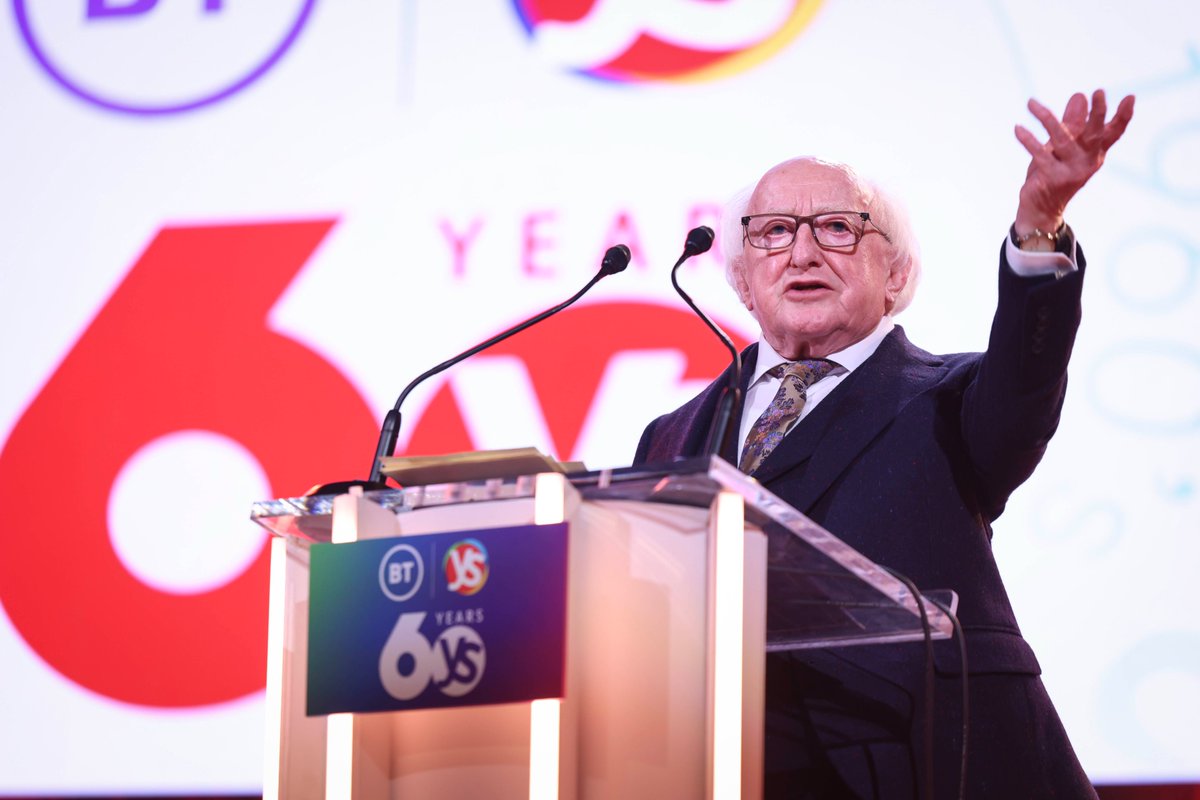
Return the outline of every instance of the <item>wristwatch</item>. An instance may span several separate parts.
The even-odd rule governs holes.
[[[1013,242],[1020,250],[1030,252],[1052,252],[1058,250],[1060,242],[1071,236],[1070,230],[1064,221],[1054,232],[1046,232],[1036,228],[1031,232],[1024,235],[1018,235],[1015,228],[1015,222],[1009,231]]]

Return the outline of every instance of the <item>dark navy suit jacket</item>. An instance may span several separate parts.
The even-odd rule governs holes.
[[[1094,797],[1040,680],[1038,662],[1020,632],[991,551],[992,522],[1000,515],[1011,492],[1031,475],[1057,426],[1067,381],[1067,366],[1079,321],[1083,269],[1063,277],[1021,278],[1009,270],[1002,251],[997,308],[986,353],[933,355],[912,345],[899,327],[780,443],[753,474],[764,486],[872,560],[910,577],[921,589],[955,589],[967,644],[971,733],[968,797]],[[768,657],[766,768],[769,796],[912,797],[922,779],[923,648],[920,644],[854,647]],[[724,374],[688,404],[648,425],[634,463],[665,462],[702,453],[718,395],[729,377]],[[957,797],[961,719],[958,647],[943,641],[936,646],[935,770],[938,797]],[[752,372],[757,345],[745,351],[746,376]],[[805,795],[803,785],[822,787]]]

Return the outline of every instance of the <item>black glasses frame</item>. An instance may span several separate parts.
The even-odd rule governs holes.
[[[742,216],[743,241],[759,250],[780,250],[794,246],[796,236],[803,225],[808,225],[818,246],[823,249],[837,251],[847,251],[855,248],[868,231],[865,224],[869,224],[890,243],[891,238],[872,221],[868,212],[854,211],[827,211],[816,214],[804,216],[781,213],[767,213]],[[840,215],[858,216],[864,224],[862,231],[855,231],[855,238],[853,242],[845,245],[828,245],[820,241],[813,223],[819,216]],[[794,219],[796,226],[789,243],[774,247],[766,247],[754,244],[750,239],[748,227],[751,219],[765,217]]]

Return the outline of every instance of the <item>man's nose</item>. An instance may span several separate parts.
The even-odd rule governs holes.
[[[800,225],[796,232],[794,241],[791,250],[791,264],[800,267],[806,267],[819,264],[822,256],[822,251],[816,241],[811,224],[805,223]]]

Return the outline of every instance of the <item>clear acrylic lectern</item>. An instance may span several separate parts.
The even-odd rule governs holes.
[[[364,493],[271,500],[255,504],[251,516],[273,534],[268,679],[268,727],[264,797],[558,797],[567,798],[756,797],[761,794],[764,651],[942,638],[952,634],[952,622],[938,607],[915,598],[901,582],[718,457],[653,468],[612,470],[566,476],[553,473]],[[308,552],[311,544],[566,521],[569,525],[566,696],[520,704],[307,717],[304,704],[308,608]]]

